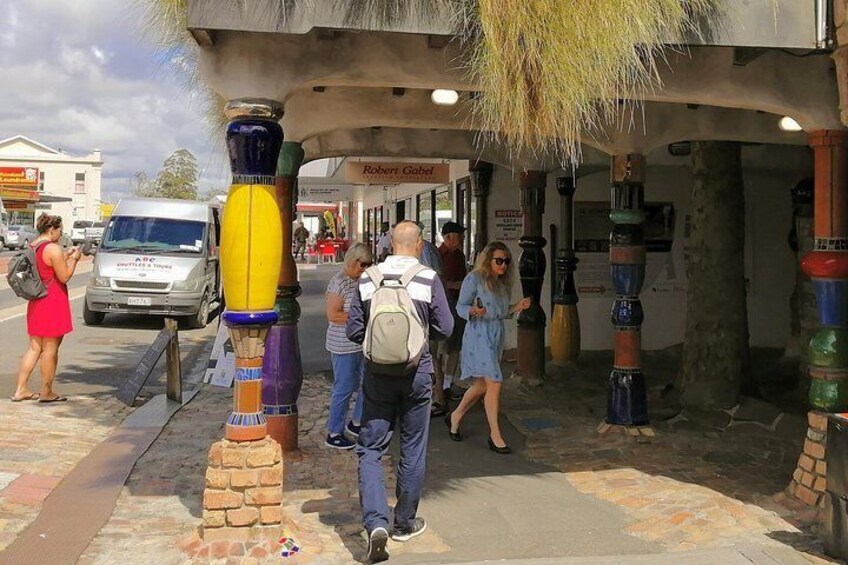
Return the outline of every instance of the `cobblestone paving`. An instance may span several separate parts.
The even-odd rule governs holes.
[[[160,565],[188,563],[280,563],[282,546],[277,543],[212,544],[193,559],[186,554],[194,554],[201,542],[197,535],[209,444],[223,436],[223,423],[232,404],[232,391],[206,385],[196,399],[178,412],[151,448],[138,462],[119,498],[114,513],[79,561],[80,565],[111,565],[115,563],[156,563]],[[300,399],[300,453],[284,456],[283,535],[293,538],[301,549],[299,553],[285,560],[289,563],[338,564],[361,561],[365,552],[357,485],[357,463],[353,452],[340,452],[323,447],[330,384],[321,376],[306,377]],[[416,544],[389,544],[393,555],[419,551],[439,552],[448,549],[434,531],[427,531]],[[389,492],[395,491],[390,457],[386,462]]]
[[[550,378],[543,388],[523,389],[516,378],[505,381],[504,416],[526,436],[525,457],[560,470],[578,490],[617,505],[634,520],[626,531],[674,551],[714,548],[736,544],[757,544],[796,549],[814,563],[825,563],[814,527],[816,513],[781,494],[792,475],[805,430],[804,418],[767,413],[762,419],[741,417],[745,406],[732,417],[702,415],[654,422],[655,437],[631,437],[618,433],[597,434],[603,414],[604,390],[601,380],[573,377],[561,380]],[[177,415],[137,465],[121,495],[113,515],[81,559],[81,564],[143,563],[172,564],[195,563],[354,563],[364,556],[356,482],[356,460],[352,452],[338,452],[323,448],[329,382],[315,375],[306,380],[301,397],[300,455],[285,458],[284,483],[283,534],[295,539],[302,552],[283,561],[279,544],[213,545],[196,559],[188,558],[201,543],[197,535],[208,444],[222,436],[222,424],[231,404],[231,391],[208,387]],[[433,527],[413,544],[392,544],[393,556],[409,552],[450,552]]]
[[[816,532],[817,512],[782,494],[792,476],[797,457],[801,450],[806,429],[804,417],[767,415],[767,424],[755,421],[716,421],[716,417],[680,418],[652,423],[655,437],[630,437],[623,431],[597,434],[603,413],[604,389],[585,379],[573,378],[562,382],[550,378],[544,387],[534,390],[522,389],[514,378],[507,383],[504,410],[510,422],[526,435],[526,458],[558,468],[577,489],[619,506],[636,521],[625,531],[661,545],[673,552],[749,543],[789,546],[803,552],[811,562],[826,562]]]
[[[42,502],[69,471],[111,433],[127,414],[128,409],[114,399],[103,400],[85,396],[74,396],[68,402],[47,405],[29,401],[14,403],[7,399],[0,400],[0,500],[0,550],[6,548],[25,527],[37,518]]]

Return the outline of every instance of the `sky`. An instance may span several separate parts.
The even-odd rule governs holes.
[[[0,90],[0,139],[20,134],[77,157],[100,148],[104,160],[102,190],[103,201],[116,201],[129,191],[128,181],[138,170],[154,176],[171,152],[186,147],[197,157],[201,174],[199,190],[225,189],[229,183],[226,158],[221,141],[207,123],[201,105],[178,75],[170,61],[175,54],[164,52],[140,31],[145,15],[138,0],[0,0],[0,10],[5,24],[0,29],[0,66],[4,76]]]

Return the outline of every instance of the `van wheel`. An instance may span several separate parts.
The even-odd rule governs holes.
[[[90,310],[88,306],[87,301],[84,300],[83,315],[84,323],[88,326],[98,326],[103,322],[105,317],[105,313],[101,312],[97,312]]]
[[[210,308],[209,291],[205,292],[201,301],[200,306],[196,315],[188,318],[188,327],[191,329],[200,329],[206,327],[208,321]]]

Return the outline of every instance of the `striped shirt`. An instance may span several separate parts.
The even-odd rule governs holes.
[[[447,302],[442,284],[436,273],[430,269],[425,269],[416,275],[406,288],[420,319],[431,339],[444,339],[451,335],[454,325],[454,320]],[[347,336],[355,342],[363,343],[370,311],[370,301],[377,288],[365,271],[360,279],[352,301],[347,326]],[[377,267],[386,280],[398,280],[411,267],[419,264],[418,258],[412,257],[393,255]],[[418,374],[432,374],[434,370],[428,346],[425,342],[425,349],[419,361]]]
[[[346,324],[335,324],[330,321],[326,335],[326,350],[335,354],[348,354],[362,351],[362,346],[348,340],[346,334]],[[329,282],[326,293],[336,295],[344,300],[344,311],[348,313],[350,306],[351,300],[356,289],[358,281],[350,277],[343,270],[334,275]]]

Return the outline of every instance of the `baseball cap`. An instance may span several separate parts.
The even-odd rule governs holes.
[[[462,233],[466,230],[461,224],[451,221],[447,221],[443,226],[441,230],[441,235],[444,236],[453,233]]]

